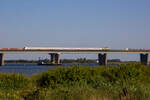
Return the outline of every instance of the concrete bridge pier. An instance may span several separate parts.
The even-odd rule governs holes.
[[[0,66],[3,66],[4,64],[4,54],[2,53],[0,53]]]
[[[56,64],[60,64],[60,54],[55,54],[55,62]]]
[[[54,64],[60,64],[60,54],[56,53],[49,54],[51,55],[51,64],[52,64],[56,63]]]
[[[50,54],[50,59],[51,57],[50,61],[51,65],[54,61],[55,63],[55,54]]]
[[[105,53],[103,54],[98,54],[98,57],[99,65],[107,65],[107,54]]]
[[[150,55],[146,54],[140,54],[140,60],[142,64],[147,65],[149,64],[148,56]]]

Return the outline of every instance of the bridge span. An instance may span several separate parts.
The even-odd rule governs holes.
[[[77,53],[81,54],[79,53],[87,53],[85,54],[93,53],[98,54],[98,60],[100,65],[106,65],[107,63],[107,54],[116,53],[133,54],[140,54],[140,60],[142,64],[147,65],[149,64],[148,58],[149,52],[150,54],[150,49],[128,49],[130,48],[122,49],[118,49],[102,48],[69,48],[53,47],[26,47],[22,48],[0,48],[0,66],[4,65],[4,54],[15,54],[22,53],[26,54],[30,53],[45,54],[49,54],[51,57],[51,62],[55,62],[56,64],[60,64],[60,55],[62,54]]]

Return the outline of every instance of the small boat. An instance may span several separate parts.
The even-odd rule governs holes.
[[[62,65],[60,64],[56,64],[46,63],[42,61],[43,62],[40,62],[36,65],[48,65],[53,66]]]

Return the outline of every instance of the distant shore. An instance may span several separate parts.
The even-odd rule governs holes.
[[[88,60],[80,59],[62,59],[61,62],[63,64],[97,64],[96,60],[94,59],[95,60],[91,59],[93,60],[89,59]],[[39,62],[39,60],[5,60],[5,64],[38,64]],[[108,64],[126,64],[132,62],[133,63],[138,61],[121,61],[118,59],[111,59],[113,60],[108,60]],[[50,63],[49,59],[48,61],[47,59],[46,62]],[[44,59],[43,61],[45,61]]]

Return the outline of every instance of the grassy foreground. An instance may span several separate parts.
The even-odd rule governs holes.
[[[22,74],[8,74],[0,73],[0,100],[150,100],[150,67],[147,67],[138,63],[132,63],[125,65],[121,65],[118,68],[113,66],[109,67],[89,67],[85,66],[77,67],[79,66],[64,67],[66,68],[59,67],[52,70],[47,71],[40,74],[33,75],[32,77],[29,77]]]

